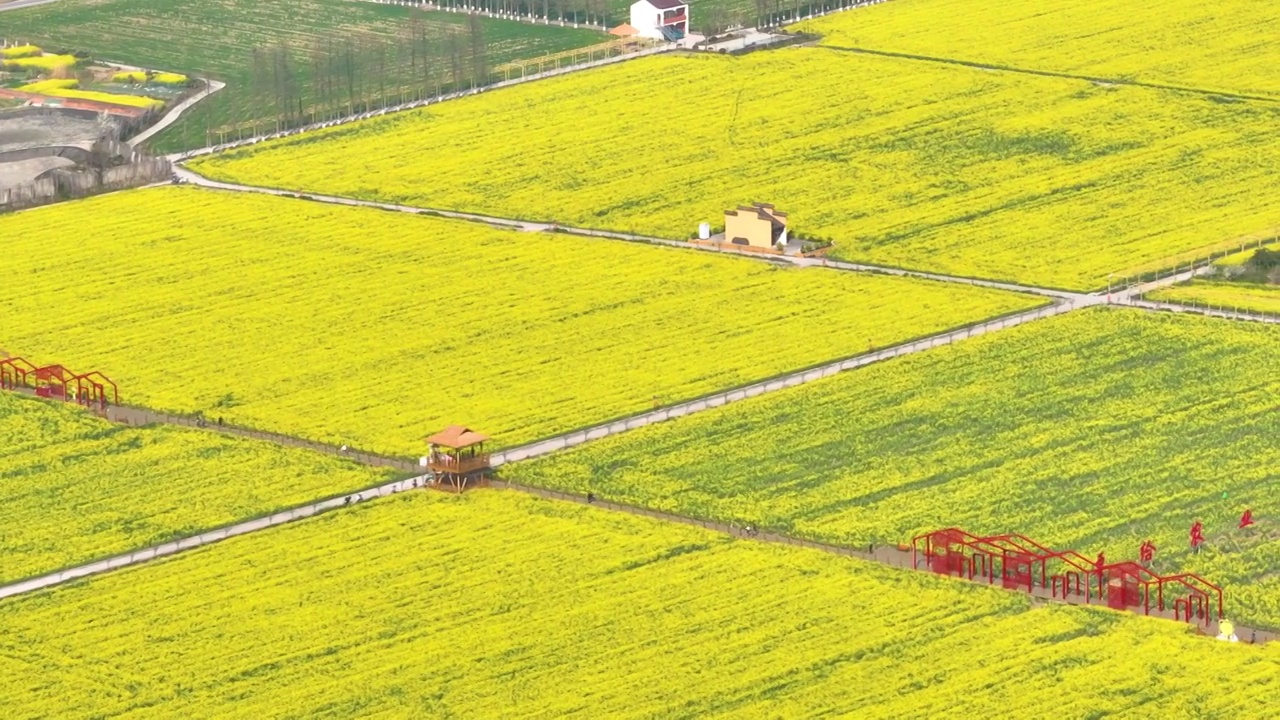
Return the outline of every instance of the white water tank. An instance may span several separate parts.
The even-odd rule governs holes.
[[[702,240],[707,240],[710,236],[710,226],[708,222],[701,222],[698,227],[698,237]]]

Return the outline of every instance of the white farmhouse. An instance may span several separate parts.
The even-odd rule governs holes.
[[[631,18],[630,25],[635,28],[639,36],[649,38],[676,41],[688,34],[688,4],[683,0],[639,0],[631,5]]]

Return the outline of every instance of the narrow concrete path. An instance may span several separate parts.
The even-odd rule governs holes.
[[[56,0],[10,0],[7,2],[0,3],[0,12],[35,7],[58,1]]]
[[[1123,86],[1189,94],[1213,98],[1224,98],[1272,103],[1280,102],[1280,96],[1244,93],[1236,91],[1211,89],[1114,77],[1091,76],[1065,72],[1005,65],[955,58],[932,56],[862,47],[823,45],[827,49],[854,54],[868,55],[969,68],[986,71],[1004,72],[1039,77],[1075,80],[1106,86]]]
[[[262,517],[207,531],[193,536],[13,583],[0,588],[0,598],[12,597],[55,586],[72,580],[102,573],[172,555],[232,537],[243,535],[319,514],[325,511],[405,491],[422,485],[426,479],[422,477],[415,477],[386,484],[343,496],[331,498]]]
[[[1212,265],[1208,264],[1185,271],[1175,272],[1155,280],[1123,288],[1118,288],[1108,295],[1108,300],[1123,303],[1158,289],[1180,283],[1189,281],[1198,276],[1206,274],[1212,271]]]
[[[420,469],[412,460],[381,455],[361,449],[309,440],[289,435],[222,423],[216,418],[206,418],[201,416],[173,414],[133,406],[120,405],[108,407],[105,413],[106,419],[125,425],[139,426],[159,423],[210,430],[346,458],[367,466],[392,469],[404,472],[416,472]]]
[[[329,499],[202,533],[194,536],[0,587],[0,599],[19,596],[79,579],[173,555],[235,537],[315,516],[324,512],[403,492],[427,488],[425,475],[385,484],[349,495]],[[658,521],[695,526],[744,540],[800,547],[882,564],[906,570],[932,572],[929,568],[908,549],[896,546],[869,546],[866,550],[805,539],[767,530],[751,529],[717,521],[702,519],[574,494],[494,479],[490,488],[524,493],[551,500],[589,504],[599,509],[650,518]],[[1082,596],[1057,597],[1044,587],[1033,587],[1030,595],[1034,602],[1100,606]],[[1246,640],[1254,638],[1261,643],[1277,640],[1275,632],[1236,625],[1237,636]],[[1151,615],[1174,621],[1211,636],[1217,635],[1217,621],[1205,626],[1187,624],[1175,619],[1171,611],[1153,611]],[[958,578],[958,582],[976,582]]]
[[[1257,322],[1269,324],[1280,324],[1280,315],[1267,315],[1252,312],[1217,309],[1166,302],[1150,301],[1133,298],[1121,302],[1126,306],[1155,311],[1163,311],[1179,313],[1190,313],[1225,319]]]
[[[1059,301],[1047,306],[927,337],[763,381],[664,407],[648,412],[582,429],[492,454],[492,464],[496,467],[508,463],[532,459],[598,439],[718,407],[749,398],[820,380],[848,370],[915,353],[1034,321],[1070,312],[1084,306],[1104,304],[1106,299],[1091,297],[1084,301]]]
[[[135,147],[144,142],[177,121],[184,112],[202,100],[225,88],[226,84],[222,82],[210,79],[204,79],[206,85],[205,89],[193,95],[172,108],[157,122],[142,132],[127,141],[129,145]]]
[[[782,263],[805,267],[824,267],[859,272],[869,272],[926,279],[1038,295],[1058,300],[1067,300],[1091,305],[1099,296],[1093,294],[957,276],[861,263],[855,263],[824,259],[762,254],[629,233],[567,226],[545,222],[501,217],[473,213],[355,199],[344,197],[216,181],[205,177],[188,168],[177,166],[174,172],[182,182],[211,189],[262,194],[293,198],[303,198],[326,203],[356,207],[367,207],[420,215],[430,215],[479,222],[501,229],[511,229],[528,232],[554,232],[580,237],[629,241],[697,251],[738,256],[764,262]]]
[[[1015,292],[1028,293],[1089,304],[1096,298],[1096,294],[1077,292],[1017,284],[1010,282],[971,278],[892,267],[815,258],[787,258],[795,264],[803,266],[819,266],[861,272],[870,272],[933,280]]]
[[[1078,306],[1065,300],[1041,308],[992,320],[831,363],[564,434],[491,454],[491,465],[496,468],[508,463],[536,458],[590,441],[717,407],[758,395],[819,380],[848,370],[1074,310]],[[161,545],[10,584],[0,588],[0,598],[54,586],[73,579],[132,565],[219,540],[286,523],[345,505],[345,497],[324,500]],[[206,418],[173,415],[135,407],[122,406],[109,408],[107,418],[129,424],[167,423],[250,437],[345,457],[368,465],[410,471],[417,468],[413,461],[342,448],[288,436],[221,424]],[[392,494],[425,482],[425,474],[366,489],[357,493],[365,499]]]

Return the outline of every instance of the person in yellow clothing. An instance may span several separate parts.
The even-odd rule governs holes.
[[[1225,641],[1237,642],[1238,638],[1235,633],[1234,625],[1228,620],[1224,618],[1219,625],[1219,632],[1217,639]]]

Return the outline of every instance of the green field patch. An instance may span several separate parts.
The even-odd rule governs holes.
[[[86,51],[99,59],[217,79],[229,87],[188,110],[179,122],[159,134],[149,145],[156,151],[168,152],[206,145],[212,129],[273,117],[281,111],[276,101],[282,90],[292,101],[290,105],[317,113],[347,98],[366,98],[425,83],[422,50],[413,35],[425,33],[432,56],[446,53],[449,33],[469,33],[466,14],[441,12],[413,13],[408,7],[347,0],[263,0],[255,3],[236,0],[63,0],[40,7],[4,12],[4,35],[28,39],[46,48],[70,48]],[[490,65],[581,47],[609,39],[597,31],[483,18],[479,20]]]

